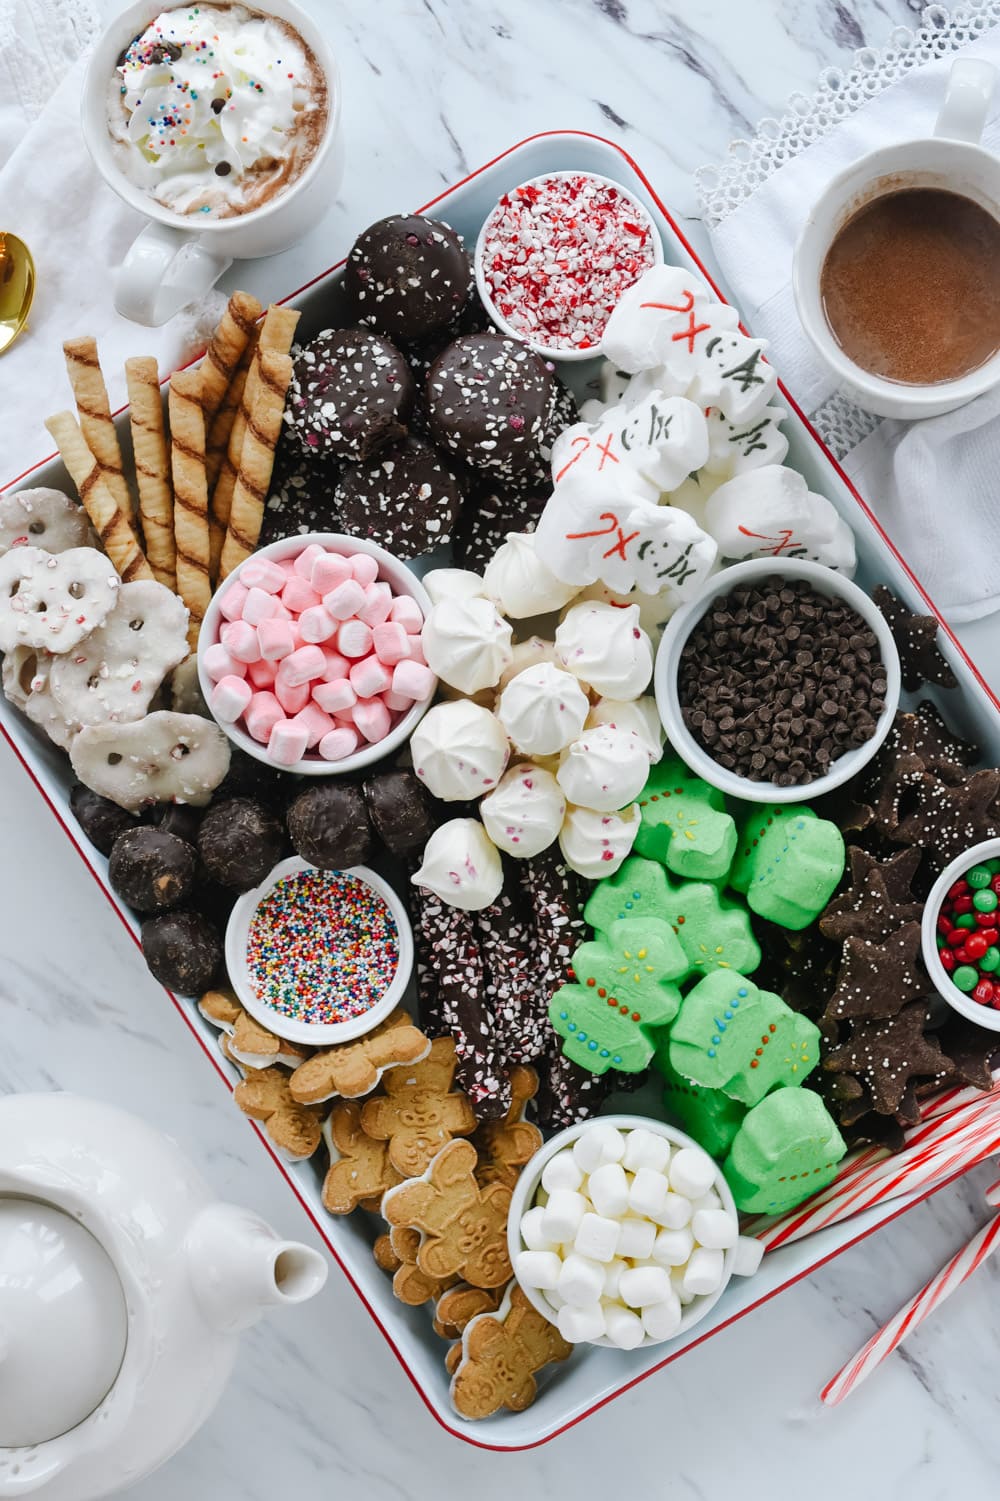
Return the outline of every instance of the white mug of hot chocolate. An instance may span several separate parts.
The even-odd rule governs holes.
[[[233,53],[233,38],[246,21],[267,18],[285,24],[295,83],[286,83],[288,59],[267,58],[276,83],[256,88],[244,78],[232,97],[248,135],[222,135],[194,124],[187,143],[187,161],[194,160],[190,140],[205,154],[205,167],[173,175],[163,168],[169,150],[209,104],[214,114],[226,109],[225,82],[207,59],[201,100],[189,65],[172,114],[163,100],[170,97],[161,83],[150,91],[150,116],[140,109],[132,126],[126,110],[116,119],[116,96],[124,92],[118,70],[127,50],[164,13],[181,21],[192,13],[179,6],[139,0],[112,20],[90,58],[84,85],[81,117],[85,142],[106,182],[123,200],[150,220],[128,251],[115,283],[115,306],[120,314],[140,324],[158,326],[210,289],[235,258],[259,258],[284,250],[304,236],[332,203],[343,175],[343,145],[340,127],[341,93],[336,61],[321,28],[292,0],[268,0],[265,6],[219,4],[198,9],[202,20],[216,10],[232,23],[222,40]],[[266,149],[274,118],[283,130],[276,134],[277,152],[272,162]],[[254,119],[254,95],[262,99],[260,115]],[[176,136],[163,128],[173,118],[177,124]],[[150,141],[162,147],[157,155],[149,150]],[[259,172],[259,161],[271,162],[266,172]],[[325,105],[325,125],[316,109]],[[203,48],[211,56],[211,37]]]
[[[851,359],[837,339],[825,312],[821,284],[826,255],[842,230],[864,208],[885,195],[912,189],[939,189],[971,200],[1000,222],[1000,159],[979,145],[997,76],[991,63],[962,58],[954,63],[933,135],[883,148],[863,157],[831,181],[812,208],[794,250],[793,288],[798,316],[816,354],[837,379],[839,389],[857,405],[880,416],[911,420],[938,415],[955,409],[1000,384],[1000,347],[980,365],[955,378],[919,385],[874,374]]]

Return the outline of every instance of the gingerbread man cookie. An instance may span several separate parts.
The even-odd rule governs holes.
[[[338,1095],[352,1100],[370,1094],[376,1087],[386,1070],[417,1063],[427,1056],[431,1048],[430,1040],[412,1022],[407,1012],[397,1009],[371,1032],[357,1039],[317,1053],[293,1073],[290,1084],[293,1097],[304,1103],[317,1103]]]
[[[364,1130],[374,1141],[387,1142],[389,1159],[396,1171],[404,1177],[416,1177],[423,1173],[437,1153],[454,1138],[471,1135],[477,1124],[469,1099],[463,1093],[452,1090],[455,1067],[455,1044],[453,1038],[439,1038],[433,1042],[426,1058],[413,1066],[391,1070],[384,1077],[385,1095],[365,1102],[360,1116]]]
[[[296,1161],[311,1157],[321,1142],[321,1119],[314,1109],[300,1105],[291,1097],[287,1074],[278,1067],[260,1069],[236,1085],[235,1100],[240,1109],[252,1119],[263,1123],[271,1140],[288,1159]]]
[[[322,1197],[324,1205],[329,1212],[336,1215],[349,1214],[359,1207],[366,1207],[369,1201],[380,1200],[382,1193],[401,1182],[401,1175],[390,1165],[386,1143],[374,1140],[362,1129],[360,1108],[354,1101],[340,1101],[335,1104],[322,1130],[330,1153],[330,1165],[323,1184]]]
[[[568,1359],[574,1347],[562,1337],[557,1327],[531,1306],[523,1290],[514,1283],[496,1314],[483,1314],[468,1323],[462,1338],[461,1357],[452,1377],[451,1398],[458,1414],[471,1420],[489,1417],[503,1409],[519,1413],[532,1404],[537,1394],[536,1374],[548,1364]]]
[[[199,1013],[220,1030],[220,1048],[227,1060],[242,1070],[256,1070],[278,1065],[295,1068],[309,1057],[309,1049],[274,1034],[247,1013],[230,990],[212,990],[204,993],[197,1002]]]
[[[511,1196],[510,1190],[497,1182],[481,1189],[476,1180],[477,1153],[469,1141],[453,1140],[440,1150],[423,1175],[385,1193],[381,1211],[391,1226],[405,1226],[424,1233],[417,1255],[417,1267],[434,1278],[458,1277],[475,1287],[497,1287],[513,1275],[505,1235]]]
[[[539,1128],[525,1119],[526,1106],[537,1094],[539,1086],[538,1073],[526,1065],[514,1065],[509,1072],[511,1104],[505,1116],[501,1120],[481,1122],[472,1140],[478,1154],[477,1178],[482,1186],[495,1181],[513,1188],[523,1168],[542,1144],[543,1138]]]

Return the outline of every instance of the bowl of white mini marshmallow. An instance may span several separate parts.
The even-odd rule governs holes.
[[[736,1205],[718,1165],[690,1136],[660,1121],[637,1116],[608,1115],[573,1126],[549,1140],[524,1169],[514,1190],[508,1224],[509,1249],[516,1279],[535,1308],[558,1327],[565,1340],[628,1350],[657,1344],[685,1333],[711,1311],[733,1275],[749,1276],[760,1266],[762,1244],[740,1235]]]

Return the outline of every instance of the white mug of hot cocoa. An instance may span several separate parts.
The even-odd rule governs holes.
[[[116,281],[115,306],[122,315],[145,325],[159,325],[210,288],[235,258],[257,258],[281,251],[300,239],[333,201],[343,172],[339,82],[335,60],[320,28],[291,0],[268,0],[267,9],[227,3],[158,9],[154,0],[139,0],[115,18],[99,41],[89,63],[83,91],[82,124],[87,146],[110,188],[150,220],[129,249]]]
[[[933,136],[892,145],[865,156],[829,183],[812,209],[796,246],[793,265],[793,288],[800,321],[815,350],[851,401],[879,415],[910,420],[950,412],[1000,383],[1000,159],[979,145],[995,83],[995,69],[985,61],[961,59],[953,65]]]

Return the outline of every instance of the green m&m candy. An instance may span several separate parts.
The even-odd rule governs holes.
[[[996,946],[991,946],[979,960],[979,964],[980,970],[989,973],[995,971],[1000,963],[1000,949]]]
[[[978,971],[970,965],[960,965],[953,972],[951,978],[958,989],[964,992],[971,992],[979,981]]]
[[[972,902],[975,909],[980,912],[987,913],[993,912],[998,904],[998,897],[992,889],[986,888],[975,892],[972,898]]]
[[[974,916],[970,913],[963,913],[955,919],[955,926],[959,928],[970,929],[976,926]]]
[[[988,887],[992,877],[992,873],[986,865],[976,865],[967,872],[965,878],[969,886],[975,890]]]
[[[993,857],[988,860],[985,863],[988,869],[994,874],[1000,873],[1000,857]]]

